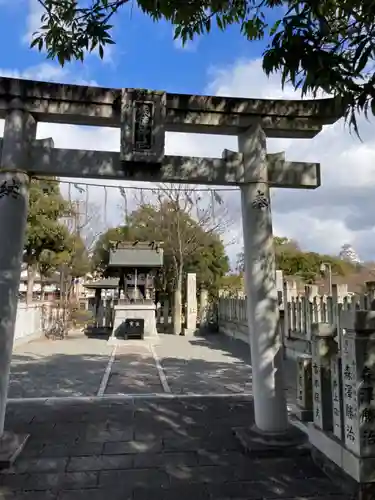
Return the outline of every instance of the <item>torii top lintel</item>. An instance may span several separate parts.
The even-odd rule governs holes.
[[[166,116],[165,131],[236,135],[258,122],[269,137],[302,138],[310,138],[318,134],[324,125],[332,124],[343,115],[343,110],[338,101],[330,98],[315,100],[273,100],[193,95],[166,93]],[[50,83],[0,77],[0,118],[5,118],[12,100],[19,98],[27,110],[39,121],[68,124],[121,127],[121,103],[122,89],[117,89]]]

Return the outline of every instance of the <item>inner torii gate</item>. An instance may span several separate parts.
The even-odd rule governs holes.
[[[137,89],[113,89],[45,83],[0,77],[0,117],[5,119],[4,136],[0,144],[0,231],[3,236],[0,246],[0,450],[11,455],[23,440],[3,430],[17,306],[25,227],[27,215],[29,176],[36,175],[198,184],[239,186],[241,191],[249,332],[252,360],[255,423],[258,430],[265,433],[282,434],[288,430],[287,406],[283,387],[281,345],[278,328],[278,312],[269,187],[314,189],[320,186],[320,164],[286,161],[284,153],[266,154],[266,137],[313,138],[325,125],[333,123],[343,115],[333,99],[307,101],[265,100],[174,94]],[[37,122],[48,122],[121,128],[121,153],[95,151],[56,149],[51,138],[36,140]],[[234,135],[238,136],[239,153],[225,150],[221,159],[164,155],[165,131]]]

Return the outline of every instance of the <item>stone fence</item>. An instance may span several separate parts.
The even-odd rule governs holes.
[[[314,456],[324,467],[335,473],[338,468],[340,478],[350,477],[347,487],[355,485],[356,498],[374,498],[375,484],[375,412],[374,401],[375,379],[375,305],[371,293],[349,303],[338,303],[332,323],[326,322],[312,323],[310,330],[311,355],[304,354],[297,357],[297,381],[295,415],[303,424],[312,446]],[[373,492],[367,496],[363,495],[364,491]],[[342,470],[348,475],[343,477]]]
[[[296,403],[294,409],[295,416],[308,435],[316,458],[326,463],[329,470],[333,470],[332,465],[342,471],[357,484],[371,486],[375,492],[375,298],[373,283],[368,283],[365,295],[348,294],[346,286],[333,286],[331,296],[319,296],[315,287],[306,287],[304,294],[293,294],[285,286],[280,297],[280,327],[286,354],[296,359]],[[246,299],[235,299],[223,298],[219,300],[218,313],[219,331],[231,337],[248,342]]]
[[[369,309],[375,296],[373,283],[369,283],[367,294],[357,295],[348,293],[347,285],[332,285],[332,295],[318,295],[318,287],[314,285],[306,286],[303,294],[297,292],[292,284],[285,282],[282,290],[279,291],[280,329],[287,356],[295,357],[302,353],[311,355],[312,325],[318,323],[326,323],[340,326],[340,315],[342,311],[354,311],[360,309]],[[219,331],[231,337],[248,342],[248,334],[246,298],[220,298],[218,306],[218,319]]]

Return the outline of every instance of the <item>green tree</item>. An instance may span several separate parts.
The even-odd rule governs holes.
[[[71,250],[71,243],[67,227],[61,222],[61,218],[69,211],[69,204],[63,198],[60,192],[58,183],[43,179],[39,180],[33,179],[31,182],[29,196],[29,207],[25,242],[23,258],[27,266],[28,275],[27,286],[27,303],[32,302],[33,291],[36,273],[43,253],[47,251],[58,253]]]
[[[37,267],[41,280],[50,278],[54,274],[60,272],[60,284],[69,297],[74,285],[74,280],[85,276],[91,269],[91,263],[85,243],[79,231],[71,232],[67,231],[65,246],[64,250],[55,251],[47,250],[43,250],[40,256]],[[71,211],[69,217],[74,217]]]
[[[206,233],[202,232],[201,246],[187,258],[184,267],[184,272],[194,272],[197,276],[197,289],[203,288],[207,289],[211,298],[217,298],[222,282],[223,278],[230,268],[228,256],[226,255],[225,248],[222,241],[219,236],[214,233]]]
[[[57,267],[60,273],[62,289],[62,295],[66,301],[72,299],[72,293],[78,290],[75,285],[76,278],[84,277],[91,270],[91,264],[88,253],[81,236],[78,234],[70,234],[70,250],[61,253],[56,255]]]
[[[341,98],[347,118],[356,129],[356,111],[375,112],[374,33],[375,10],[372,2],[360,0],[222,0],[137,0],[138,7],[155,21],[165,19],[175,26],[175,38],[180,38],[183,43],[203,34],[209,33],[214,25],[223,31],[232,25],[238,26],[240,33],[250,41],[266,39],[268,44],[263,54],[263,68],[267,74],[281,70],[283,84],[289,82],[304,95],[308,93],[315,95],[322,91]],[[48,57],[55,58],[62,64],[74,58],[83,60],[88,51],[97,50],[102,58],[106,45],[113,44],[112,33],[114,17],[131,0],[93,0],[89,3],[75,0],[37,0],[44,9],[40,30],[34,35],[32,45],[47,50]]]
[[[292,276],[299,276],[307,283],[314,283],[321,273],[320,269],[322,263],[327,263],[331,264],[333,274],[342,275],[347,275],[356,271],[356,266],[337,257],[324,254],[320,254],[315,252],[305,252],[301,250],[298,244],[294,241],[284,237],[274,237],[276,264],[276,269],[282,270],[285,275]],[[244,257],[242,252],[238,257],[240,271],[244,271]]]
[[[91,268],[91,264],[87,250],[84,242],[80,234],[71,234],[71,246],[72,250],[68,256],[67,263],[68,269],[69,267],[69,272],[72,278],[80,278],[85,276],[89,272]]]
[[[245,289],[244,288],[244,277],[242,272],[238,274],[228,274],[222,277],[220,284],[220,288],[225,292],[225,296],[237,298],[239,293],[244,293]]]

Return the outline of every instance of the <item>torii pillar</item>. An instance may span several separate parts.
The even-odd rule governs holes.
[[[247,294],[248,324],[251,349],[255,423],[259,431],[278,433],[286,431],[288,427],[287,407],[282,374],[282,347],[278,329],[278,313],[275,258],[273,239],[272,222],[266,151],[266,135],[260,127],[255,127],[243,133],[238,139],[239,150],[243,155],[243,166],[244,184],[240,185],[243,228],[245,275],[245,285]]]
[[[25,444],[28,436],[4,431],[4,425],[9,376],[18,300],[18,296],[28,205],[28,193],[29,177],[25,171],[28,167],[30,149],[35,138],[37,125],[32,115],[24,111],[21,100],[15,99],[10,103],[8,115],[5,120],[4,136],[0,150],[0,227],[3,233],[0,248],[0,467],[6,467],[13,462]]]
[[[287,405],[282,370],[283,363],[281,335],[279,329],[279,314],[277,297],[275,256],[273,238],[270,193],[270,186],[301,188],[306,187],[303,168],[293,169],[293,163],[285,162],[283,153],[267,156],[266,145],[266,135],[259,125],[244,132],[238,137],[239,154],[241,160],[238,174],[241,197],[243,228],[245,272],[245,282],[247,297],[248,324],[251,355],[255,424],[254,431],[269,436],[292,434],[288,419]],[[319,172],[317,170],[316,185],[309,185],[312,189],[320,185]],[[274,164],[270,166],[271,157]]]

